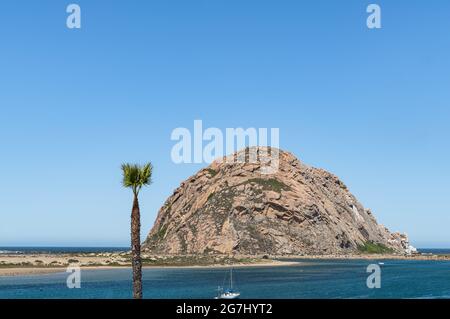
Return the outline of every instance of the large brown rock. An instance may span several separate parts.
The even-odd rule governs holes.
[[[278,255],[289,254],[315,255],[320,254],[349,254],[358,252],[358,247],[368,242],[381,244],[399,253],[404,253],[405,247],[408,246],[406,237],[390,233],[387,228],[377,223],[370,210],[364,208],[336,176],[324,170],[311,167],[302,163],[290,153],[279,150],[279,168],[277,172],[267,175],[261,174],[257,163],[230,163],[215,162],[182,183],[167,200],[159,212],[154,226],[143,245],[144,250],[155,253],[168,254],[190,254],[209,253],[226,254],[235,253],[249,255],[274,254]]]

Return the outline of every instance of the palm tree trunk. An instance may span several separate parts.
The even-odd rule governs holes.
[[[142,263],[140,253],[141,253],[140,236],[140,211],[139,206],[138,197],[135,193],[132,210],[131,219],[131,237],[132,259],[133,285],[133,297],[136,299],[142,299]]]

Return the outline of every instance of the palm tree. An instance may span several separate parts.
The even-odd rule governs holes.
[[[131,240],[132,260],[133,282],[133,297],[136,299],[142,299],[142,269],[140,235],[140,211],[138,197],[140,191],[143,186],[151,185],[152,166],[150,162],[143,166],[132,164],[123,164],[121,168],[123,172],[123,180],[122,182],[124,187],[132,189],[134,197],[131,215]]]

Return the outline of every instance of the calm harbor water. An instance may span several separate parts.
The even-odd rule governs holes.
[[[422,261],[384,260],[382,266],[382,287],[378,289],[368,289],[366,285],[367,276],[366,269],[370,263],[379,263],[375,260],[300,260],[304,263],[295,266],[235,268],[234,273],[235,283],[243,299],[248,298],[450,298],[450,261]],[[50,274],[12,277],[0,277],[0,298],[128,298],[132,297],[131,271],[127,269],[110,269],[108,270],[81,270],[81,289],[68,289],[66,285],[67,274],[62,272]],[[205,268],[185,269],[147,269],[143,271],[144,298],[213,298],[219,285],[223,284],[227,271],[226,269],[209,269]]]

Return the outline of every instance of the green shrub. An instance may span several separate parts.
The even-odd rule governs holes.
[[[393,249],[389,248],[382,244],[370,242],[365,242],[364,245],[360,245],[359,244],[358,249],[361,253],[374,254],[383,254],[394,253]]]
[[[254,179],[250,179],[246,182],[252,183],[251,182],[258,184],[262,186],[264,190],[270,190],[275,191],[279,193],[282,190],[290,190],[289,186],[273,178],[269,179],[257,178],[252,178]]]
[[[167,225],[163,225],[158,231],[158,232],[157,236],[162,239],[163,239],[167,231]]]
[[[211,168],[209,168],[207,169],[208,173],[212,176],[210,177],[215,177],[217,174],[219,172]]]

